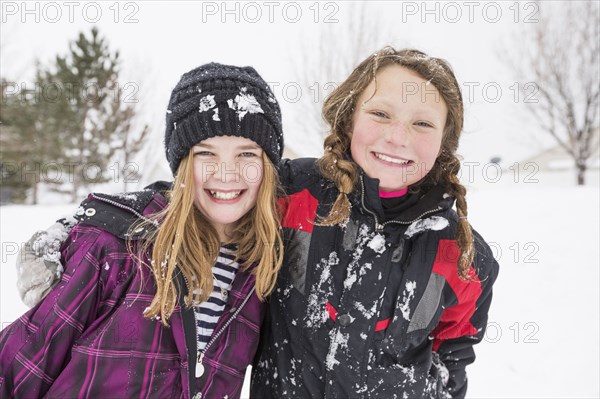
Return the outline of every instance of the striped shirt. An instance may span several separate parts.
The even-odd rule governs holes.
[[[194,307],[194,311],[196,320],[197,342],[197,347],[199,351],[203,351],[210,339],[217,325],[219,319],[223,312],[232,283],[239,265],[238,263],[234,261],[236,247],[231,245],[221,247],[216,261],[212,268],[213,276],[213,290],[208,299],[199,305]]]

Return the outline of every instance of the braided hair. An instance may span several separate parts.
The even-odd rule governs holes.
[[[376,77],[379,70],[390,65],[398,65],[415,72],[435,86],[446,103],[448,111],[442,139],[440,154],[428,174],[418,182],[409,187],[409,192],[414,193],[427,190],[435,185],[442,185],[448,194],[455,198],[458,217],[456,240],[461,253],[458,262],[458,275],[465,280],[470,280],[469,271],[474,258],[473,234],[467,218],[466,188],[459,182],[460,161],[456,154],[464,120],[464,105],[459,85],[451,67],[446,60],[431,57],[420,51],[412,49],[395,50],[391,47],[385,47],[370,56],[355,68],[348,78],[342,83],[326,98],[322,112],[323,117],[332,129],[324,142],[324,154],[318,161],[319,168],[324,177],[332,181],[339,192],[328,215],[319,219],[319,224],[326,225],[342,224],[349,218],[351,209],[348,196],[353,190],[358,180],[358,167],[353,161],[345,157],[350,147],[353,117],[359,96]]]

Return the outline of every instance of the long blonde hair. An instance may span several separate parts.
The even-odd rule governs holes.
[[[218,255],[221,244],[217,231],[194,204],[195,193],[194,184],[193,149],[180,163],[173,187],[167,194],[168,204],[164,210],[153,216],[151,220],[159,221],[160,226],[148,235],[136,251],[138,259],[142,262],[145,254],[151,254],[150,265],[144,265],[151,269],[156,286],[156,293],[150,305],[143,314],[147,318],[160,317],[162,323],[168,327],[168,321],[177,303],[178,289],[176,282],[176,273],[182,273],[187,283],[188,293],[184,300],[187,306],[205,301],[213,289],[213,278],[212,267]],[[256,293],[260,300],[264,300],[274,288],[277,275],[283,259],[283,246],[280,231],[280,217],[277,199],[279,185],[276,170],[269,158],[263,153],[263,178],[259,190],[256,205],[238,221],[234,229],[231,242],[238,244],[236,259],[241,262],[240,268],[245,269],[256,263],[252,272],[256,277]],[[146,221],[132,227],[137,229],[142,225],[150,223]]]
[[[325,153],[319,160],[319,167],[323,175],[334,182],[339,192],[330,213],[319,221],[326,226],[342,223],[349,217],[351,211],[348,196],[355,188],[358,178],[357,164],[344,158],[350,147],[353,116],[360,96],[382,68],[391,65],[399,65],[415,72],[438,89],[448,108],[448,113],[442,139],[441,152],[432,168],[424,178],[409,187],[410,192],[424,191],[434,185],[443,185],[448,193],[456,198],[456,207],[459,218],[456,240],[461,252],[458,264],[458,273],[461,278],[469,280],[469,270],[474,258],[473,234],[467,218],[466,190],[457,177],[461,165],[456,153],[464,119],[464,108],[462,96],[458,82],[448,62],[442,59],[430,57],[421,51],[410,49],[396,50],[391,47],[385,47],[370,56],[354,69],[350,76],[326,98],[322,111],[323,117],[332,128],[324,143]]]

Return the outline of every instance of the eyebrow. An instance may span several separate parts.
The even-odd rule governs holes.
[[[392,107],[396,105],[393,101],[390,101],[385,98],[377,97],[373,97],[362,103],[364,104],[361,104],[366,106],[370,105],[373,105],[373,103],[376,107],[377,105],[381,106],[382,105]]]
[[[258,145],[245,145],[237,148],[244,150],[260,149],[262,148]]]
[[[254,150],[261,149],[261,147],[259,145],[255,144],[251,145],[245,145],[236,147],[236,149],[241,150]],[[202,147],[210,149],[214,149],[216,147],[215,146],[208,144],[198,144],[194,146],[194,148],[198,147]]]
[[[375,98],[375,97],[363,104],[367,107],[370,106],[375,107],[384,106],[392,108],[397,105],[396,103],[385,98]],[[419,114],[426,113],[427,118],[428,117],[432,117],[438,119],[436,116],[428,114],[432,111],[428,109],[420,109],[418,110]]]

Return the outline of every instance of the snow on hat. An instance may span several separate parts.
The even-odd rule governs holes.
[[[218,136],[237,136],[247,138],[257,143],[276,166],[280,162],[283,150],[283,134],[280,108],[268,85],[252,67],[241,67],[210,63],[196,68],[183,75],[171,94],[166,117],[166,131],[165,140],[166,156],[174,176],[181,161],[193,146],[206,139]]]

